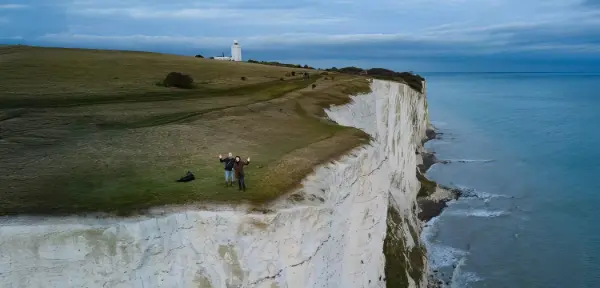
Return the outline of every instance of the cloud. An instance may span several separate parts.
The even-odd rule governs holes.
[[[600,7],[600,0],[585,0],[581,3],[585,6],[596,6]]]
[[[21,9],[28,8],[28,6],[27,5],[19,4],[0,4],[0,10],[17,9]]]
[[[488,55],[498,53],[531,52],[538,51],[568,53],[600,53],[600,43],[561,43],[557,41],[533,41],[527,42],[520,39],[511,39],[507,37],[502,40],[492,39],[486,39],[487,35],[475,35],[461,38],[405,35],[401,34],[346,34],[332,35],[326,34],[290,33],[281,35],[267,35],[243,37],[238,39],[245,49],[269,51],[277,50],[282,51],[287,50],[291,53],[312,53],[316,56],[325,57],[335,57],[339,55],[349,55],[375,58],[401,56],[454,55]],[[89,44],[100,43],[112,43],[118,47],[142,47],[146,45],[161,46],[175,46],[199,49],[220,49],[227,48],[233,40],[229,37],[200,37],[133,35],[113,36],[74,34],[47,34],[38,39],[55,43],[85,43]]]
[[[578,57],[600,57],[600,8],[600,0],[394,0],[374,0],[370,1],[342,0],[319,1],[315,0],[205,0],[201,1],[185,0],[169,1],[153,0],[23,0],[29,9],[4,9],[0,15],[11,20],[0,27],[0,35],[23,35],[23,42],[41,45],[147,50],[183,54],[199,51],[226,51],[234,38],[240,41],[249,55],[271,55],[299,59],[353,59],[359,57],[392,61],[401,58],[452,59],[462,57],[478,57],[482,59],[491,55],[501,55],[509,58],[516,54],[536,58],[552,58],[574,55]],[[48,19],[42,25],[35,19]]]
[[[9,37],[0,36],[0,39],[5,40],[21,40],[24,38],[21,36],[7,36]]]
[[[76,1],[67,8],[67,12],[72,15],[92,17],[115,17],[128,18],[133,20],[182,21],[198,22],[203,21],[213,21],[221,25],[229,25],[233,24],[249,26],[262,25],[266,26],[285,25],[317,25],[347,22],[348,18],[338,15],[328,15],[314,8],[318,7],[320,2],[309,0],[287,1],[258,1],[254,0],[246,1],[233,0],[215,1],[204,1],[200,4],[193,2],[183,1],[176,4],[152,1],[148,3],[135,0],[104,3],[100,6],[97,2],[89,1]]]
[[[75,8],[128,8],[137,7],[171,9],[194,8],[234,8],[244,10],[280,9],[291,9],[304,8],[312,6],[319,5],[324,2],[313,0],[297,0],[291,1],[287,0],[277,1],[251,0],[208,0],[200,1],[184,0],[172,2],[168,2],[159,0],[126,0],[122,1],[116,0],[107,0],[103,1],[89,0],[73,0],[66,2],[67,6]]]
[[[313,47],[317,49],[360,49],[358,52],[393,56],[399,53],[430,55],[449,54],[472,54],[481,55],[497,53],[532,52],[583,53],[590,54],[597,53],[597,47],[600,42],[600,11],[594,10],[581,11],[565,1],[549,0],[539,5],[526,1],[520,6],[521,10],[513,10],[516,0],[498,1],[492,0],[482,1],[466,0],[446,2],[440,7],[434,6],[430,9],[455,9],[464,14],[440,21],[430,12],[424,14],[430,17],[424,22],[420,9],[412,10],[420,6],[422,1],[406,0],[402,2],[409,10],[405,20],[394,20],[405,25],[395,27],[392,20],[387,26],[379,28],[377,23],[382,23],[388,14],[372,15],[370,19],[383,18],[378,22],[360,22],[364,19],[350,20],[353,15],[345,12],[319,12],[322,18],[303,20],[306,15],[313,16],[308,10],[313,9],[322,10],[324,6],[305,8],[311,0],[298,0],[302,5],[266,2],[253,8],[233,7],[237,3],[246,3],[232,0],[204,2],[191,8],[171,7],[157,10],[153,6],[132,8],[136,1],[131,0],[117,8],[101,8],[80,3],[73,12],[79,15],[108,17],[121,16],[143,21],[149,25],[158,22],[168,25],[169,20],[205,21],[200,32],[186,32],[184,28],[169,33],[134,31],[109,34],[103,33],[93,33],[93,29],[75,28],[63,33],[49,33],[39,38],[43,41],[73,43],[79,41],[87,43],[110,42],[116,45],[138,46],[149,45],[173,45],[210,48],[227,47],[234,38],[240,40],[245,47],[252,49],[289,49],[293,47]],[[474,12],[462,7],[467,5],[499,11],[478,21],[468,18],[462,21],[460,17]],[[385,11],[398,6],[397,2],[382,0]],[[525,17],[516,17],[519,11],[540,11]],[[499,15],[512,21],[486,21]],[[247,29],[251,24],[267,26],[260,29]],[[295,29],[280,28],[286,24],[299,26]],[[355,1],[347,5],[357,5]]]
[[[408,34],[329,34],[307,33],[287,33],[285,34],[250,36],[246,36],[239,39],[244,46],[252,48],[272,48],[278,46],[286,47],[299,45],[306,46],[340,45],[374,43],[396,43],[401,42],[405,44],[412,43],[453,44],[464,44],[466,41],[459,39],[448,39],[423,36],[416,36]],[[125,42],[133,41],[140,43],[164,43],[183,44],[212,47],[221,47],[224,45],[229,45],[232,40],[230,37],[198,37],[176,36],[129,35],[117,36],[74,34],[48,34],[39,38],[44,40],[78,42],[76,41],[102,41]]]
[[[134,7],[132,8],[89,8],[72,11],[72,13],[89,16],[118,16],[146,20],[194,20],[192,21],[206,20],[229,21],[229,23],[236,23],[248,25],[312,25],[330,23],[338,23],[347,21],[347,19],[339,17],[328,17],[316,15],[305,10],[301,9],[290,10],[286,9],[252,9],[248,10],[224,8],[189,8],[165,10],[144,8],[140,7]]]

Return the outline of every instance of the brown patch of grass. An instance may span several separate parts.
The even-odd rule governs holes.
[[[346,103],[350,92],[368,90],[368,83],[360,78],[348,75],[337,77],[335,81],[323,81],[318,77],[278,80],[286,68],[254,64],[205,60],[197,58],[133,52],[21,47],[0,48],[0,56],[8,76],[0,79],[0,85],[8,88],[0,93],[0,102],[19,109],[0,108],[0,115],[9,120],[0,121],[0,205],[0,214],[67,214],[99,211],[126,214],[141,212],[152,206],[196,202],[250,203],[259,206],[275,199],[295,187],[317,165],[336,158],[368,140],[366,134],[356,129],[338,126],[322,118],[322,108]],[[253,160],[246,169],[248,189],[242,193],[224,185],[223,167],[216,156],[230,152]],[[185,72],[194,78],[199,87],[183,92],[153,85],[158,80],[172,70]],[[174,182],[190,169],[195,175],[197,180],[186,183]],[[315,89],[311,89],[313,83],[319,83]],[[121,69],[113,69],[119,62]]]
[[[261,230],[266,230],[268,226],[268,224],[257,219],[254,219],[252,218],[248,220],[248,223]]]
[[[289,196],[289,199],[296,202],[303,201],[305,199],[304,194],[295,193],[297,194],[293,194]]]
[[[436,191],[437,185],[438,184],[434,181],[430,180],[423,175],[418,169],[417,172],[417,178],[419,181],[421,185],[419,192],[418,191],[417,197],[426,197],[432,194]]]
[[[256,213],[265,214],[273,213],[274,211],[270,209],[261,207],[253,207],[249,209],[248,212],[252,213]]]

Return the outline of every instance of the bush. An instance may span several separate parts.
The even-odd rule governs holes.
[[[286,80],[282,77],[282,78],[279,79],[282,81]]]
[[[175,87],[185,89],[189,89],[193,88],[193,85],[194,81],[191,76],[178,72],[170,72],[163,81],[163,86],[168,87]]]
[[[194,57],[198,58],[205,58],[201,55],[199,54]]]
[[[297,68],[301,68],[314,69],[314,68],[307,65],[301,66],[303,65],[297,64],[292,64],[282,63],[274,61],[261,61],[250,59],[246,61],[249,63],[253,63],[267,65],[284,67]]]
[[[242,76],[241,79],[242,81],[246,81],[248,79],[244,76]]]
[[[349,67],[340,68],[338,71],[342,73],[353,74],[359,74],[364,70],[362,69],[357,67],[351,66]]]
[[[291,74],[292,76],[296,76],[296,72],[294,71],[292,71]]]
[[[386,80],[399,81],[405,83],[415,90],[421,92],[423,91],[422,82],[424,79],[422,76],[408,72],[396,72],[388,69],[382,68],[374,68],[366,70],[356,67],[350,66],[337,69],[335,66],[327,70],[332,71],[338,71],[342,73],[357,75],[361,75],[365,74],[369,76],[369,77]]]
[[[317,85],[316,84],[312,84],[312,89],[316,88]]]

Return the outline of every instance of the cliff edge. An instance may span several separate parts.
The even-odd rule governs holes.
[[[370,93],[354,96],[350,104],[332,107],[325,111],[328,117],[341,125],[359,128],[373,137],[371,143],[334,162],[317,168],[289,198],[281,200],[264,213],[251,212],[240,206],[214,207],[201,211],[191,209],[158,216],[147,215],[134,218],[94,219],[77,217],[41,220],[24,218],[2,222],[2,244],[0,248],[0,281],[9,287],[33,286],[58,287],[357,287],[427,287],[425,248],[419,237],[421,230],[417,197],[422,184],[414,170],[423,161],[414,151],[423,151],[423,140],[427,138],[428,121],[425,95],[397,82],[372,80]]]

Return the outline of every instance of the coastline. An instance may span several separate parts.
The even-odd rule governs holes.
[[[440,163],[446,163],[448,162],[437,159],[434,152],[429,152],[424,149],[416,153],[422,157],[422,164],[417,165],[417,177],[421,183],[422,187],[417,199],[420,210],[418,216],[421,221],[427,222],[440,215],[443,209],[447,207],[447,202],[458,199],[462,194],[462,190],[438,184],[425,176],[426,172],[435,164]],[[434,127],[430,126],[427,130],[427,137],[423,143],[439,138],[440,133],[437,133]]]
[[[422,148],[427,126],[425,97],[404,84],[375,80],[372,93],[353,97],[354,101],[347,105],[332,107],[325,111],[329,117],[341,125],[361,128],[378,138],[369,145],[359,148],[341,159],[321,166],[303,181],[303,194],[326,200],[308,204],[309,196],[299,205],[280,203],[283,207],[271,213],[247,213],[228,210],[222,211],[188,211],[172,214],[165,207],[162,217],[145,217],[124,222],[107,219],[85,223],[69,219],[62,223],[45,222],[40,225],[13,225],[1,227],[7,243],[0,252],[10,259],[10,267],[0,266],[10,283],[54,283],[58,286],[67,286],[64,278],[52,278],[44,267],[56,268],[83,286],[114,286],[125,283],[140,287],[165,281],[176,286],[188,286],[192,284],[235,285],[246,287],[264,287],[268,285],[285,285],[293,287],[314,287],[329,286],[352,287],[356,285],[367,287],[426,287],[428,273],[423,244],[419,236],[421,223],[416,216],[419,182],[414,172],[421,157],[402,157]],[[184,274],[174,275],[165,272],[174,269]],[[18,252],[30,249],[32,253]],[[394,133],[400,129],[407,133]]]
[[[421,156],[422,163],[417,166],[417,177],[421,183],[422,187],[417,198],[417,202],[419,207],[418,218],[425,225],[440,215],[447,206],[447,202],[455,200],[463,196],[463,192],[459,189],[441,185],[427,178],[424,174],[435,164],[440,163],[445,164],[449,162],[437,159],[435,152],[429,152],[424,147],[422,151],[417,151],[417,155]],[[427,288],[440,288],[449,285],[449,281],[443,282],[444,274],[438,274],[439,272],[428,267],[427,277],[428,281]],[[423,144],[434,139],[440,139],[441,132],[439,134],[431,124],[427,129],[426,134],[427,138],[423,140]],[[426,249],[429,249],[426,244]]]
[[[258,286],[285,284],[300,287],[328,286],[332,283],[370,287],[438,287],[444,284],[431,271],[436,267],[427,265],[427,243],[420,238],[426,226],[447,207],[447,202],[466,194],[457,189],[442,186],[424,176],[435,163],[449,163],[454,161],[439,161],[433,152],[426,151],[424,144],[440,135],[429,122],[425,82],[414,75],[408,79],[369,79],[370,93],[361,93],[356,81],[335,78],[343,84],[353,83],[325,100],[298,94],[276,97],[274,102],[283,106],[273,108],[269,116],[288,117],[282,99],[309,100],[299,113],[302,117],[307,112],[361,132],[361,142],[371,136],[368,144],[354,148],[337,159],[315,165],[315,170],[303,177],[298,192],[270,187],[268,191],[282,192],[290,197],[277,198],[267,206],[203,204],[152,206],[147,213],[133,217],[116,217],[92,212],[82,218],[74,216],[57,220],[38,216],[25,217],[0,228],[7,244],[0,248],[0,258],[10,259],[0,264],[0,275],[16,283],[39,281],[40,285],[55,282],[57,286],[66,286],[65,279],[53,279],[47,267],[60,270],[85,286],[130,284],[140,286],[166,281],[178,286],[193,284]],[[324,82],[305,89],[311,93],[330,87],[334,82]],[[167,275],[163,272],[174,269],[186,275]],[[13,217],[0,217],[0,224],[9,224]],[[250,105],[267,101],[262,98],[245,106],[255,115]],[[260,119],[256,123],[271,123],[274,118]],[[337,144],[353,144],[348,141],[333,141]],[[85,195],[96,195],[93,189]],[[330,101],[338,105],[326,107]]]

